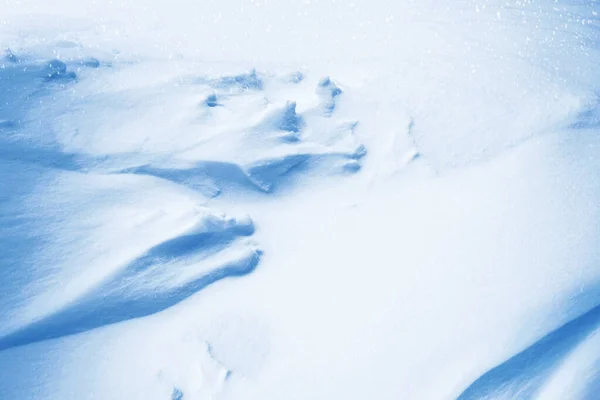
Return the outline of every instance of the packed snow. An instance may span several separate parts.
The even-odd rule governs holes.
[[[280,400],[385,399],[595,399],[600,398],[600,128],[600,1],[557,0],[354,0],[261,0],[81,1],[3,0],[0,9],[0,399]]]

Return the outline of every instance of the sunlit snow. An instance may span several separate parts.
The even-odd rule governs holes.
[[[198,0],[147,1],[1,0],[0,17],[0,399],[262,400],[403,399],[574,399],[600,399],[600,125],[600,2],[563,0]]]

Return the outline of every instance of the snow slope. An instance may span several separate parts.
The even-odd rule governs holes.
[[[593,399],[597,396],[600,254],[596,241],[600,234],[599,125],[600,4],[596,1],[354,1],[243,1],[99,2],[6,0],[0,10],[0,115],[0,398],[41,399]]]

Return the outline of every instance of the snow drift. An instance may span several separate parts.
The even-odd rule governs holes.
[[[364,399],[594,399],[597,393],[598,371],[600,188],[598,151],[600,122],[600,4],[596,1],[333,1],[251,1],[89,2],[7,1],[0,9],[0,147],[0,398],[43,399]]]

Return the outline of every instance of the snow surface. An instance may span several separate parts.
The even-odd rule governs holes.
[[[0,399],[229,399],[597,399],[600,395],[600,177],[600,3],[596,0],[405,0],[355,1],[323,0],[81,1],[1,0],[0,11],[0,195]]]

